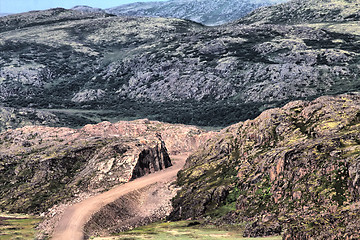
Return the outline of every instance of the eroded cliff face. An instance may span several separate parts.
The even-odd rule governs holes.
[[[131,122],[120,122],[113,124],[106,122],[95,125],[88,125],[80,129],[41,127],[27,127],[7,131],[0,134],[0,194],[1,198],[0,207],[2,211],[29,213],[38,213],[43,212],[56,204],[70,201],[100,192],[119,184],[127,182],[131,179],[171,166],[169,154],[192,149],[196,144],[188,146],[187,142],[199,142],[204,131],[190,126],[174,125],[144,120],[138,120]],[[178,132],[182,132],[175,138],[170,137]],[[168,142],[168,152],[166,142]]]
[[[292,102],[281,108],[265,111],[258,118],[237,124],[225,129],[217,136],[189,158],[185,169],[178,174],[178,182],[182,189],[173,202],[175,209],[169,219],[203,218],[208,216],[217,224],[228,223],[250,222],[246,228],[244,236],[261,236],[284,233],[284,239],[358,239],[360,230],[359,208],[360,204],[359,164],[360,158],[360,94],[350,94],[333,97],[321,97],[311,102],[301,101]]]

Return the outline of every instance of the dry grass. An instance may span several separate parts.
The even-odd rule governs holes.
[[[125,232],[120,234],[116,236],[102,237],[96,237],[91,239],[98,240],[121,240],[119,239],[136,240],[148,239],[165,240],[175,239],[182,240],[200,239],[209,240],[227,240],[236,239],[241,240],[254,239],[256,238],[242,238],[242,228],[241,226],[228,229],[219,228],[214,226],[208,225],[205,226],[201,225],[189,225],[190,221],[180,221],[178,222],[167,222],[151,224],[146,226],[137,228],[131,231]],[[282,238],[279,236],[272,236],[274,237],[258,238],[255,239],[259,240],[278,240]]]

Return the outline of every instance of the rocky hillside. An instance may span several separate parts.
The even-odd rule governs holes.
[[[70,9],[73,10],[74,10],[87,13],[100,13],[104,14],[106,13],[105,10],[98,8],[91,7],[84,5],[78,5]]]
[[[258,9],[239,21],[239,23],[278,23],[283,24],[316,23],[350,21],[360,21],[360,4],[358,0],[292,0],[292,1],[278,5]]]
[[[95,125],[88,125],[78,130],[66,128],[34,127],[25,127],[0,133],[0,211],[27,213],[37,213],[44,212],[55,204],[80,199],[119,184],[127,182],[131,179],[171,166],[171,161],[168,154],[190,151],[208,138],[200,135],[203,131],[191,126],[173,125],[144,120],[129,122],[119,122],[115,124],[105,122]]]
[[[243,17],[255,9],[260,7],[267,6],[286,1],[287,0],[255,0],[257,1],[249,0],[215,0],[211,1],[201,0],[172,0],[168,1],[148,2],[140,2],[122,5],[112,8],[106,10],[106,12],[120,16],[136,16],[159,17],[175,18],[186,19],[201,23],[205,25],[218,25],[233,21]]]
[[[21,108],[3,107],[0,106],[0,132],[10,129],[20,128],[26,126],[37,126],[41,125],[55,127],[55,126],[60,127],[61,126],[66,127],[71,126],[76,128],[80,128],[87,124],[93,124],[98,123],[102,121],[109,121],[116,122],[116,113],[113,111],[106,111],[78,110],[75,112],[71,110],[64,109],[42,110],[44,109],[27,108],[19,107]]]
[[[218,224],[248,222],[244,236],[263,236],[283,233],[284,239],[358,239],[360,230],[360,181],[360,93],[330,97],[321,97],[311,102],[305,101],[294,101],[280,108],[265,111],[256,119],[238,123],[225,129],[187,160],[186,168],[178,174],[178,183],[182,188],[173,202],[175,209],[170,218],[171,220],[204,218]]]
[[[110,14],[102,13],[86,12],[67,10],[69,11],[64,11],[64,9],[60,8],[51,9],[42,11],[32,11],[24,13],[10,15],[2,18],[0,21],[0,32],[7,31],[22,28],[38,26],[52,24],[61,22],[72,21],[87,19],[94,19],[96,18],[110,16]]]
[[[52,126],[61,124],[59,118],[55,115],[48,112],[29,108],[21,108],[19,109],[6,107],[2,107],[0,110],[0,132],[6,129],[10,129],[15,128],[31,125],[43,125]]]
[[[122,119],[149,118],[163,121],[208,126],[224,126],[256,116],[265,109],[282,105],[292,100],[311,99],[324,94],[336,94],[359,90],[359,55],[360,33],[358,21],[334,22],[326,26],[258,24],[249,25],[231,24],[215,27],[206,27],[189,21],[173,19],[114,17],[97,13],[90,13],[61,9],[7,16],[0,19],[0,97],[2,105],[6,107],[41,109],[55,115],[61,120],[63,116],[71,122],[67,126],[79,126],[85,122],[92,123],[106,120],[115,121]]]

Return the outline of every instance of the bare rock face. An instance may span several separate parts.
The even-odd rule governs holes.
[[[162,140],[160,146],[156,146],[155,148],[145,149],[139,154],[139,157],[136,165],[133,170],[132,176],[132,180],[137,178],[154,172],[159,171],[168,167],[172,166],[171,161],[164,143]]]
[[[87,125],[80,129],[42,127],[38,126],[32,126],[7,131],[0,134],[0,194],[1,198],[0,207],[1,211],[36,213],[44,212],[55,204],[68,202],[86,195],[94,194],[148,173],[160,170],[172,165],[169,157],[169,153],[183,152],[196,147],[204,137],[199,136],[205,132],[192,126],[175,125],[145,120],[138,120],[131,122],[120,122],[113,124],[109,122],[103,122],[96,125]],[[177,138],[171,138],[176,132],[181,132]]]
[[[331,97],[321,97],[311,102],[305,101],[294,101],[281,108],[273,109],[264,112],[256,119],[238,123],[221,131],[218,136],[209,141],[187,160],[186,168],[178,174],[178,183],[182,188],[173,201],[174,210],[169,219],[207,218],[218,224],[228,223],[251,222],[246,228],[243,236],[252,237],[284,233],[284,239],[358,239],[360,220],[359,167],[360,153],[360,95],[356,93]]]

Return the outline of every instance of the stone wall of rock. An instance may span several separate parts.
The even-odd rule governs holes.
[[[265,236],[284,233],[285,239],[358,239],[360,230],[359,174],[360,148],[360,95],[356,93],[331,97],[321,97],[311,102],[303,101],[291,102],[283,107],[266,111],[255,119],[239,123],[221,131],[218,137],[211,140],[196,153],[189,158],[185,169],[178,174],[178,184],[183,187],[173,202],[174,210],[169,219],[205,218],[217,224],[249,222],[244,233],[245,237]]]
[[[137,162],[133,170],[132,176],[132,180],[140,177],[166,168],[172,166],[172,164],[169,156],[164,142],[160,140],[160,144],[152,148],[142,150],[140,154],[139,155]]]

